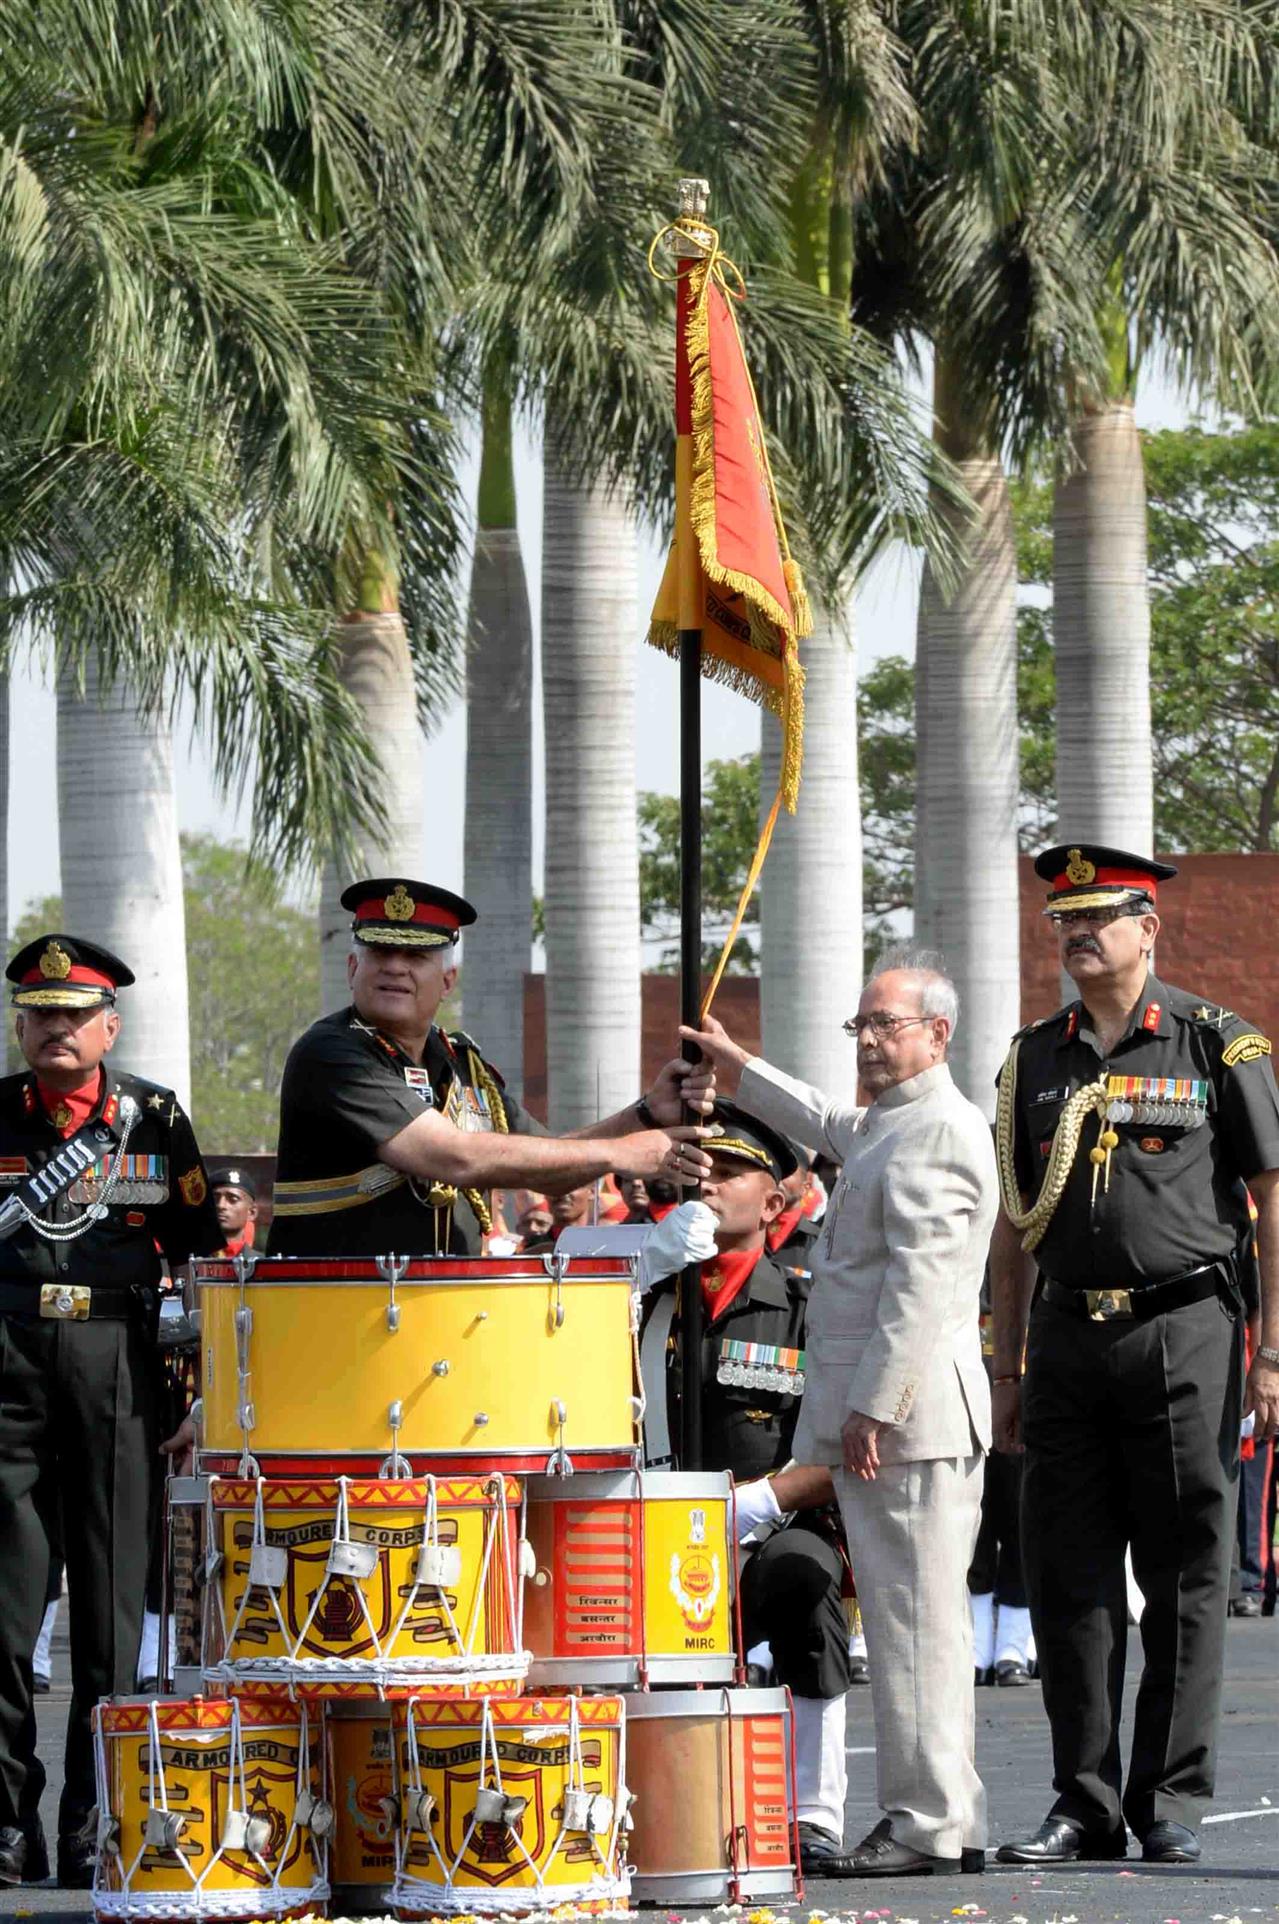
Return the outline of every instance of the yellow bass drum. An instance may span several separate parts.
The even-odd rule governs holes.
[[[312,1912],[328,1901],[327,1845],[335,1816],[326,1793],[319,1723],[303,1705],[187,1700],[107,1699],[92,1713],[99,1817],[99,1855],[92,1891],[97,1918],[276,1920]]]
[[[427,1466],[436,1471],[499,1467],[513,1472],[624,1466],[635,1460],[637,1410],[633,1379],[633,1268],[624,1258],[509,1258],[204,1260],[193,1265],[201,1307],[203,1430],[198,1467],[225,1473],[259,1467],[274,1474],[379,1473],[408,1478]]]

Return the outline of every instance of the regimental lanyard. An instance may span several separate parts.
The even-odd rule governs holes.
[[[716,1381],[725,1385],[763,1390],[779,1394],[802,1395],[805,1387],[805,1351],[740,1340],[722,1339]]]
[[[1207,1081],[1186,1078],[1111,1076],[1107,1084],[1107,1119],[1113,1122],[1155,1127],[1200,1128],[1207,1119],[1209,1085]]]

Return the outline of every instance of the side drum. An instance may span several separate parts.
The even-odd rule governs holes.
[[[489,1914],[551,1911],[563,1906],[614,1907],[627,1896],[626,1848],[625,1727],[622,1701],[615,1696],[446,1702],[418,1699],[395,1709],[400,1829],[391,1905],[401,1919],[421,1919],[449,1913]]]
[[[518,1692],[527,1668],[520,1627],[519,1524],[522,1492],[517,1478],[496,1475],[408,1480],[207,1479],[203,1665],[206,1681],[238,1692],[380,1699],[430,1687],[443,1693]]]
[[[329,1860],[334,1909],[344,1914],[385,1911],[395,1868],[395,1844],[399,1823],[399,1806],[395,1791],[394,1739],[391,1709],[370,1705],[351,1707],[337,1704],[325,1712],[325,1732],[329,1780],[335,1817]]]
[[[526,1593],[526,1636],[533,1657],[528,1676],[534,1686],[731,1682],[735,1672],[735,1587],[732,1477],[728,1474],[624,1472],[528,1479],[526,1524],[532,1574]]]
[[[99,1853],[92,1895],[98,1918],[276,1920],[313,1912],[328,1900],[327,1844],[335,1815],[325,1793],[320,1726],[304,1705],[166,1700],[106,1699],[93,1713],[99,1820]]]
[[[789,1691],[769,1689],[639,1693],[627,1699],[629,1778],[634,1794],[634,1825],[629,1846],[635,1901],[709,1904],[766,1898],[786,1900],[798,1894],[792,1720]]]

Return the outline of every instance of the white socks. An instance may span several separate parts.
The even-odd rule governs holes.
[[[843,1840],[847,1784],[845,1698],[813,1699],[796,1695],[792,1698],[795,1722],[797,1802],[797,1820],[815,1825]]]
[[[993,1593],[970,1594],[969,1598],[973,1635],[973,1662],[976,1670],[985,1671],[992,1667],[995,1661],[995,1605]]]
[[[56,1598],[46,1606],[38,1638],[33,1652],[32,1667],[35,1675],[47,1681],[51,1680],[51,1646],[60,1600]]]
[[[1033,1653],[1030,1612],[1026,1607],[1017,1608],[1001,1603],[998,1607],[994,1662],[1015,1661],[1025,1665],[1030,1663]]]

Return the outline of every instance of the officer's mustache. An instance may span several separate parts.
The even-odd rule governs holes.
[[[1088,952],[1101,954],[1101,948],[1099,943],[1093,935],[1082,935],[1071,939],[1067,946],[1067,956]]]

